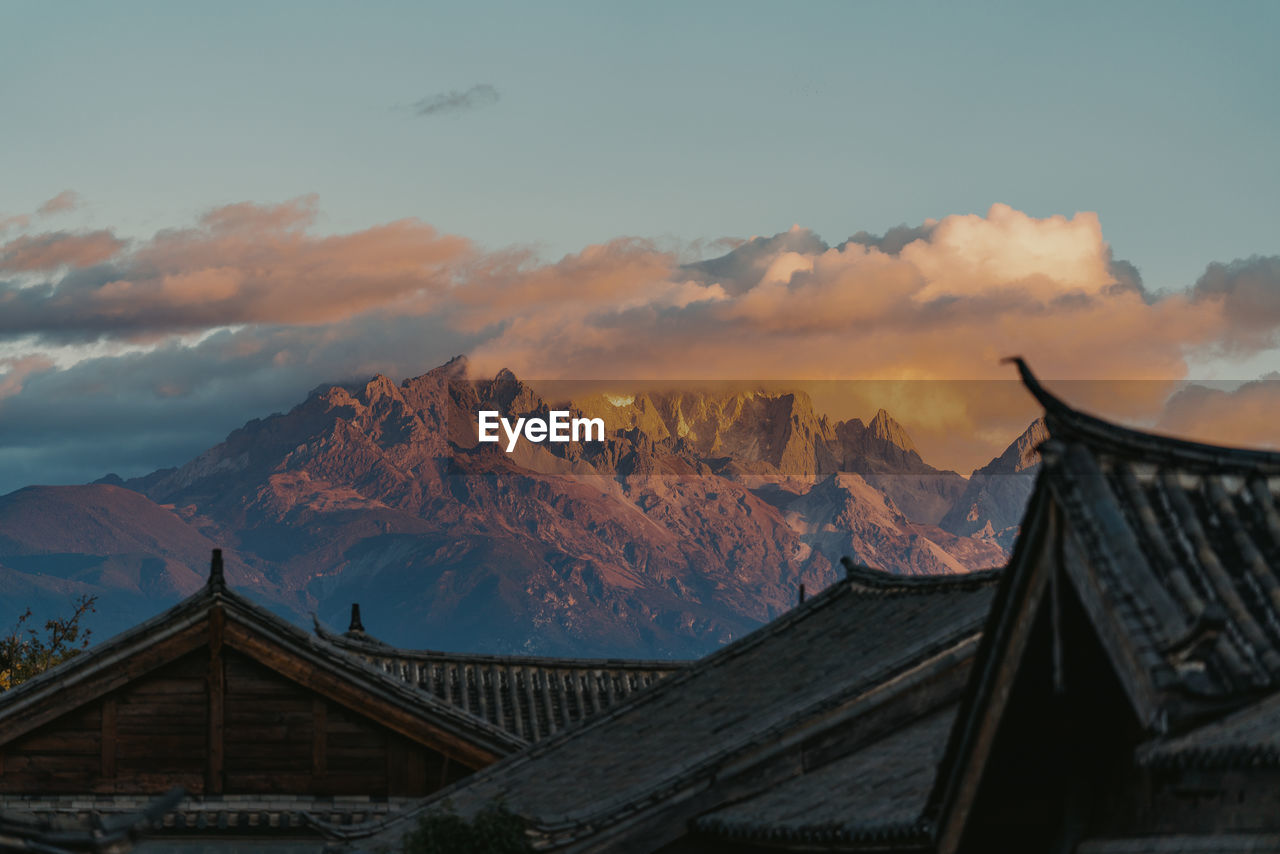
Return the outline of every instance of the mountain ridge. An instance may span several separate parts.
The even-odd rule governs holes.
[[[700,655],[790,608],[800,584],[817,591],[836,578],[835,560],[843,554],[894,572],[964,572],[1003,563],[1004,550],[989,538],[950,531],[943,522],[966,480],[926,464],[903,428],[883,409],[867,425],[855,418],[837,423],[818,413],[804,392],[657,392],[583,397],[569,403],[575,412],[606,417],[606,441],[550,445],[521,442],[511,454],[477,441],[476,412],[485,407],[512,416],[546,415],[552,405],[510,371],[472,381],[465,358],[396,383],[381,374],[361,383],[321,385],[290,411],[250,421],[184,465],[93,489],[131,489],[199,536],[202,545],[217,543],[243,567],[248,589],[295,618],[310,608],[337,624],[351,601],[360,601],[370,627],[393,643],[480,651],[661,656]]]

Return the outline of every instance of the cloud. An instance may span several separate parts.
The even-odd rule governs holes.
[[[42,204],[36,211],[37,216],[49,216],[73,210],[80,206],[81,200],[78,194],[70,190],[65,190]],[[31,214],[22,214],[8,215],[0,214],[0,236],[11,230],[24,230],[31,225],[33,218]]]
[[[72,211],[81,205],[81,198],[75,191],[65,190],[44,203],[37,209],[37,213],[43,216],[47,216]]]
[[[1280,325],[1280,256],[1255,256],[1225,264],[1211,262],[1192,288],[1193,299],[1207,310],[1219,309],[1229,321],[1229,333],[1220,343],[1223,350],[1231,353],[1256,351],[1277,345],[1276,333]]]
[[[901,224],[886,231],[884,235],[875,235],[864,231],[860,231],[851,236],[846,242],[877,249],[891,255],[898,255],[905,246],[918,240],[928,240],[937,225],[937,221],[930,219],[918,227]]]
[[[38,272],[54,271],[64,267],[87,267],[111,259],[127,245],[107,230],[77,233],[59,232],[20,236],[0,247],[0,274],[7,273]]]
[[[34,283],[27,280],[0,281],[0,338],[34,335],[50,340],[146,337],[250,323],[321,324],[339,321],[372,309],[424,312],[450,284],[453,268],[464,266],[473,249],[466,239],[444,235],[418,220],[403,220],[348,234],[317,237],[306,232],[316,214],[314,197],[273,205],[235,204],[208,211],[193,228],[164,230],[132,246],[105,231],[74,234],[58,232],[20,237],[0,247],[0,275],[65,271]]]
[[[1218,444],[1224,443],[1247,447],[1275,448],[1280,445],[1280,433],[1276,430],[1280,421],[1280,374],[1273,373],[1260,379],[1242,384],[1234,388],[1224,388],[1221,384],[1193,383],[1181,389],[1170,398],[1157,424],[1158,428],[1173,435]]]
[[[11,229],[25,229],[30,223],[30,217],[26,215],[0,215],[0,236]]]
[[[0,400],[0,495],[27,484],[88,482],[111,472],[130,477],[187,461],[251,419],[293,408],[314,388],[364,379],[378,372],[398,377],[416,374],[474,346],[475,338],[457,333],[435,318],[362,316],[328,326],[254,326],[215,332],[192,346],[170,340],[149,351],[91,357],[57,371],[34,361],[21,367],[18,392]],[[0,390],[11,380],[0,362]]]
[[[24,381],[31,375],[51,370],[54,366],[53,360],[41,355],[35,355],[18,358],[0,359],[0,401],[22,392]]]
[[[615,242],[542,268],[495,270],[480,286],[492,321],[512,299],[511,318],[474,356],[485,367],[507,364],[536,376],[650,377],[796,379],[816,378],[965,380],[1007,378],[999,359],[1014,352],[1026,355],[1046,376],[1179,379],[1185,376],[1187,355],[1220,339],[1228,322],[1220,312],[1199,310],[1184,293],[1148,303],[1129,271],[1117,267],[1094,214],[1037,219],[999,204],[986,216],[950,216],[918,231],[914,239],[886,253],[872,239],[852,240],[832,249],[805,228],[751,240],[722,257],[682,267],[643,244]],[[667,296],[673,284],[702,287],[706,297],[673,305]]]
[[[477,84],[463,91],[451,91],[428,96],[414,103],[411,108],[415,115],[422,117],[451,114],[457,114],[478,108],[495,104],[500,100],[500,92],[490,84]]]
[[[91,432],[73,412],[93,413],[102,471],[140,465],[139,432],[171,455],[153,465],[179,463],[246,419],[295,404],[309,387],[380,371],[398,377],[417,375],[457,352],[468,352],[479,375],[507,367],[531,379],[655,381],[685,379],[821,383],[833,416],[848,417],[885,405],[906,424],[929,460],[965,471],[988,461],[1036,414],[999,359],[1019,353],[1053,386],[1082,408],[1148,425],[1173,418],[1164,408],[1198,356],[1228,351],[1241,358],[1271,347],[1280,317],[1274,258],[1214,265],[1184,293],[1145,293],[1136,266],[1115,258],[1095,214],[1037,218],[999,204],[984,215],[953,216],[876,235],[860,233],[833,248],[804,227],[742,241],[720,256],[693,263],[649,241],[622,237],[546,263],[525,249],[488,252],[413,218],[341,234],[314,234],[318,203],[310,196],[279,204],[242,203],[215,208],[191,224],[126,242],[109,231],[30,233],[0,245],[0,354],[47,358],[59,348],[97,348],[80,364],[52,369],[35,361],[8,369],[0,441],[23,460],[91,460]]]

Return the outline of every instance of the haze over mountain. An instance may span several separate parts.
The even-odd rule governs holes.
[[[476,412],[494,408],[509,417],[543,415],[555,406],[507,370],[490,380],[472,381],[462,357],[398,385],[382,375],[360,385],[321,387],[288,413],[251,421],[182,467],[79,487],[23,489],[0,499],[0,580],[10,612],[23,603],[49,607],[70,593],[98,593],[101,631],[114,631],[139,620],[201,584],[210,547],[227,549],[232,582],[297,620],[313,609],[330,625],[343,625],[349,602],[360,601],[369,631],[393,643],[451,649],[585,655],[695,656],[742,634],[793,605],[800,583],[814,591],[833,581],[840,555],[903,574],[961,572],[1003,564],[1007,529],[1017,523],[1019,487],[1000,485],[1027,460],[1036,437],[1029,432],[971,481],[926,464],[901,425],[882,409],[871,421],[830,421],[803,393],[775,391],[682,391],[584,395],[567,404],[575,412],[606,421],[604,442],[533,444],[522,440],[512,453],[477,441]]]
[[[1039,470],[1040,460],[1038,446],[1050,437],[1043,418],[1038,418],[998,457],[972,474],[963,493],[939,524],[957,534],[995,540],[1005,549],[1011,551],[1023,513],[1034,486],[1034,476]]]

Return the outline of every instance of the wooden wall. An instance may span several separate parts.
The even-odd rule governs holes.
[[[0,792],[30,794],[153,793],[181,784],[189,793],[350,795],[424,795],[474,771],[311,691],[225,647],[212,665],[208,649],[195,652],[0,747]],[[209,689],[221,667],[221,696]],[[221,779],[210,760],[221,750]],[[221,727],[210,727],[211,716],[222,721]]]

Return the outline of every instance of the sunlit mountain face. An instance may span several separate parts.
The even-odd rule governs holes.
[[[463,358],[398,384],[381,375],[362,384],[322,387],[288,413],[251,421],[187,464],[127,481],[112,477],[91,485],[23,489],[0,500],[0,572],[13,600],[41,607],[77,591],[100,596],[99,631],[122,629],[189,592],[202,582],[209,548],[226,548],[230,582],[297,620],[312,612],[339,626],[351,602],[359,601],[370,632],[397,644],[475,650],[558,654],[693,657],[739,636],[795,604],[801,584],[812,593],[835,580],[840,555],[897,573],[959,573],[1002,564],[1034,474],[1034,427],[972,480],[927,464],[902,426],[883,408],[868,420],[834,420],[816,411],[807,393],[772,387],[585,392],[568,400],[551,400],[507,370],[483,381],[470,378]],[[603,439],[588,441],[479,442],[477,413],[497,412],[511,424],[563,412],[603,423]]]

